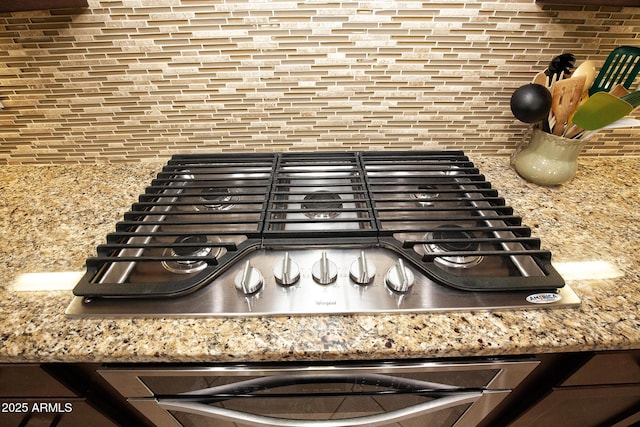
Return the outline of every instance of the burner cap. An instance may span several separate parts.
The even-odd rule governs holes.
[[[340,215],[340,210],[342,207],[341,197],[337,194],[324,190],[320,190],[305,196],[301,204],[301,208],[306,211],[304,215],[312,219],[325,219],[334,218]]]
[[[442,226],[438,228],[448,228],[445,230],[435,230],[425,235],[425,240],[430,240],[432,241],[424,245],[425,249],[431,253],[445,253],[455,251],[477,251],[479,247],[478,242],[473,241],[474,236],[469,232],[464,230],[458,226],[452,226],[455,228],[460,228],[460,230],[451,230],[452,227]],[[467,256],[443,256],[434,258],[435,262],[447,267],[460,268],[470,268],[480,263],[484,258],[480,255],[471,255]],[[452,242],[442,241],[443,240],[455,239],[460,241]]]
[[[177,238],[173,243],[182,244],[203,245],[201,246],[175,246],[166,248],[163,252],[163,256],[168,258],[173,257],[187,257],[192,256],[197,257],[201,257],[210,255],[216,258],[220,253],[222,248],[214,248],[207,246],[210,242],[205,235],[184,235]],[[201,259],[185,260],[176,260],[169,259],[162,261],[162,266],[168,271],[179,274],[187,274],[197,272],[202,270],[207,266],[207,262]],[[221,240],[216,237],[215,240],[218,244]]]
[[[199,198],[204,208],[212,210],[227,210],[233,207],[235,202],[238,200],[238,196],[234,195],[230,189],[224,188],[211,187],[202,190],[202,193]]]
[[[409,196],[417,201],[415,202],[420,206],[433,206],[437,198],[439,197],[439,193],[431,191],[437,189],[437,186],[430,184],[426,184],[424,185],[420,185],[415,193],[413,193]]]

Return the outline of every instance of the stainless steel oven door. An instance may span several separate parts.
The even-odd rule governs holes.
[[[138,369],[107,369],[99,371],[114,387],[127,397],[128,401],[155,424],[161,426],[204,426],[227,427],[266,426],[344,427],[351,426],[411,427],[438,426],[472,426],[487,415],[536,365],[534,361],[447,363],[435,362],[407,363],[347,364],[318,366],[298,365],[249,366],[245,365],[217,367]]]

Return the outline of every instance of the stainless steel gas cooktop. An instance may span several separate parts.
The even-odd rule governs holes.
[[[87,272],[73,290],[76,296],[66,312],[71,316],[198,316],[336,314],[566,307],[579,305],[580,300],[551,265],[551,253],[540,248],[540,243],[461,151],[409,151],[405,152],[366,152],[175,155],[98,249],[97,256],[87,259]]]

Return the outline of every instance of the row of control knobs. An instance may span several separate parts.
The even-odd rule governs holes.
[[[385,283],[392,290],[398,292],[407,292],[414,283],[414,276],[410,269],[405,266],[402,259],[398,259],[395,264],[390,267],[385,277]],[[248,260],[241,271],[236,274],[234,282],[237,289],[246,295],[251,295],[259,291],[263,287],[264,279],[260,271],[251,265]],[[276,264],[273,272],[276,282],[283,286],[291,286],[297,283],[300,278],[300,269],[297,263],[291,259],[287,251],[280,263]],[[374,264],[366,258],[364,251],[360,251],[360,256],[350,265],[349,276],[353,282],[360,285],[366,285],[372,282],[376,274],[376,269]],[[338,268],[334,262],[328,259],[326,252],[322,252],[320,259],[313,264],[311,271],[314,281],[322,285],[329,285],[337,280]]]

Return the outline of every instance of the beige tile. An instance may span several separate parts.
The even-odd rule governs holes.
[[[22,12],[0,16],[0,99],[6,108],[0,111],[0,163],[117,162],[168,156],[175,152],[219,150],[225,151],[402,149],[451,148],[491,155],[509,155],[527,127],[512,117],[508,103],[514,88],[526,83],[558,53],[573,50],[580,60],[590,58],[601,64],[613,46],[638,43],[640,15],[637,9],[616,7],[540,6],[529,0],[481,1],[398,2],[394,8],[378,2],[244,1],[203,5],[202,1],[93,1],[88,9],[74,16],[62,11]],[[621,130],[600,135],[585,148],[585,155],[639,155],[638,130]]]

